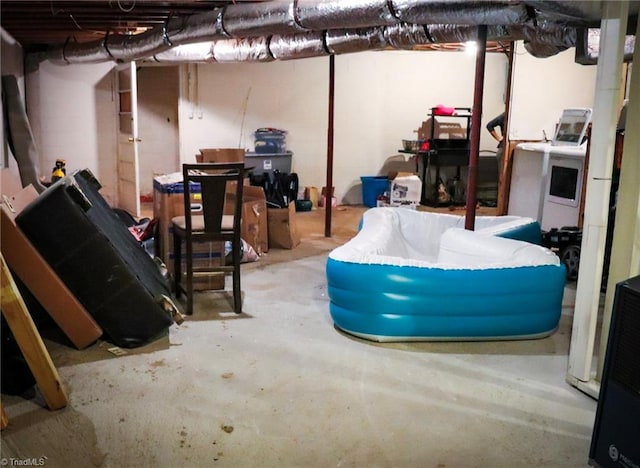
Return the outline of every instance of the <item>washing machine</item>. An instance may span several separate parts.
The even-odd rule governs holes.
[[[509,197],[508,214],[533,218],[539,221],[542,219],[542,215],[547,179],[549,152],[552,146],[550,142],[542,142],[538,143],[521,143],[516,146],[513,153],[512,162],[511,189]]]
[[[541,225],[543,230],[568,226],[579,226],[579,216],[586,151],[586,145],[578,147],[552,147],[548,154],[548,166],[545,184],[545,195],[542,208]]]
[[[521,143],[516,146],[513,155],[511,183],[508,210],[508,214],[534,218],[540,223],[543,230],[577,225],[578,221],[584,162],[587,148],[586,133],[592,111],[588,108],[572,108],[563,110],[552,142]]]

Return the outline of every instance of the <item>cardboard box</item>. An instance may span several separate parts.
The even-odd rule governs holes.
[[[156,252],[166,265],[170,272],[173,273],[173,240],[171,218],[184,215],[184,208],[182,178],[182,173],[178,172],[154,178],[154,218],[158,218],[158,237],[156,241]],[[264,188],[246,185],[243,188],[242,229],[241,237],[252,246],[258,255],[268,252],[269,247],[268,239],[267,209]],[[202,243],[194,252],[194,260],[197,255],[197,261],[201,266],[205,262],[224,261],[224,243]],[[197,289],[222,289],[224,285],[224,278],[205,278],[194,279]],[[192,194],[191,202],[195,205],[201,204],[201,194]],[[225,214],[231,214],[233,202],[231,197],[227,202],[225,209]],[[233,190],[233,181],[229,186],[229,190]],[[216,265],[207,262],[207,266]]]
[[[206,148],[204,149],[200,149],[200,154],[195,156],[198,163],[204,163],[241,162],[245,161],[245,149],[229,148]]]
[[[184,215],[184,196],[181,172],[154,177],[153,217],[158,219],[158,227],[157,238],[155,239],[157,256],[165,263],[169,272],[173,274],[174,255],[173,250],[172,218]],[[202,266],[217,266],[225,261],[225,255],[224,242],[202,242],[194,245],[193,259],[195,268]],[[223,275],[207,277],[194,277],[194,290],[214,290],[225,289],[225,279]],[[201,203],[201,195],[196,193],[192,195],[191,203],[195,206]]]
[[[16,215],[33,200],[37,198],[38,194],[33,186],[29,185],[9,200],[9,204],[3,202],[0,214],[0,229],[2,233],[1,250],[7,264],[43,307],[69,339],[79,349],[83,349],[96,341],[104,332],[84,307],[69,290],[53,270],[37,251],[16,225],[14,220]]]
[[[291,249],[297,246],[300,242],[300,236],[297,227],[296,220],[295,203],[291,202],[287,208],[268,208],[268,231],[269,247],[276,248]]]
[[[389,201],[391,205],[396,204],[406,204],[419,203],[421,198],[422,183],[420,178],[416,174],[399,172],[398,173],[389,173],[390,187],[390,197]]]
[[[248,244],[252,246],[258,255],[268,252],[269,248],[266,196],[262,187],[246,185],[243,188],[242,220],[241,236]],[[233,206],[233,198],[228,198],[225,208],[225,214],[232,214]],[[234,183],[230,183],[232,191]]]

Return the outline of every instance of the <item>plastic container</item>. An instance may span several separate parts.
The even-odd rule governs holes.
[[[388,190],[389,181],[387,176],[361,176],[362,188],[362,194],[363,204],[368,207],[377,207],[377,199],[379,195],[384,194],[384,192]]]
[[[259,129],[254,133],[255,143],[255,152],[263,154],[272,153],[281,153],[286,151],[286,131],[282,130],[263,128],[264,129]]]
[[[291,173],[292,159],[292,152],[274,153],[267,154],[253,153],[249,152],[245,154],[245,166],[247,169],[252,168],[252,173],[257,176],[267,173],[270,177],[274,170],[287,174]]]

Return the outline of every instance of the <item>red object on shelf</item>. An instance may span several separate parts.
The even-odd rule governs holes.
[[[422,151],[429,151],[430,149],[430,142],[427,140],[426,140],[421,144],[420,149]]]
[[[453,107],[449,107],[439,104],[434,108],[433,112],[435,116],[436,115],[445,116],[450,116],[455,114],[455,108]]]

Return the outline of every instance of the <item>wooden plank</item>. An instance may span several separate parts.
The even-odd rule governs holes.
[[[55,367],[48,353],[5,262],[4,257],[0,256],[1,264],[1,288],[0,292],[2,312],[27,363],[32,373],[49,409],[54,410],[67,406],[68,402],[67,396]]]
[[[8,418],[5,411],[4,407],[5,406],[0,403],[0,409],[1,413],[0,420],[0,430],[4,430],[8,425]]]

